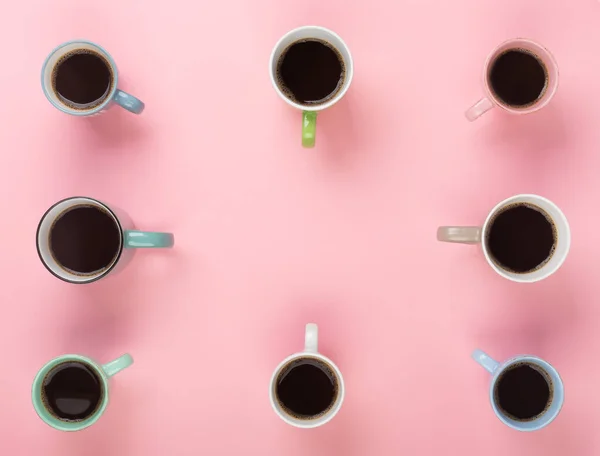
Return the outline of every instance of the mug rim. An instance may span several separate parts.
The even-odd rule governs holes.
[[[549,277],[561,267],[566,259],[570,250],[571,240],[570,226],[565,215],[557,205],[548,199],[539,195],[533,194],[518,194],[507,198],[496,204],[488,214],[481,229],[481,246],[486,260],[491,267],[501,276],[512,281],[520,283],[531,283],[543,280]],[[523,198],[530,198],[541,201],[555,208],[562,217],[565,227],[567,241],[566,246],[565,253],[554,268],[533,279],[528,276],[533,272],[537,272],[538,270],[521,274],[516,276],[508,275],[506,271],[498,266],[492,259],[491,253],[488,250],[486,239],[486,234],[490,224],[495,214],[503,207],[508,205],[514,200],[522,199]]]
[[[559,84],[559,70],[557,62],[553,54],[544,46],[532,39],[520,37],[505,40],[497,45],[487,56],[485,62],[483,69],[483,84],[486,97],[496,106],[512,114],[524,114],[534,112],[546,106],[554,96]],[[493,92],[488,81],[488,74],[493,60],[498,57],[497,53],[500,48],[513,43],[516,45],[519,43],[524,43],[539,47],[544,50],[549,60],[556,72],[556,82],[552,87],[547,87],[548,93],[545,100],[539,102],[535,102],[531,105],[522,108],[509,106],[501,101]]]
[[[564,384],[557,369],[548,362],[541,358],[533,355],[517,355],[501,363],[501,364],[494,373],[490,383],[489,396],[492,408],[497,417],[506,425],[513,429],[524,432],[532,432],[546,427],[554,421],[562,409],[564,402]],[[524,428],[517,425],[519,421],[510,419],[500,411],[494,400],[494,392],[496,384],[499,378],[506,369],[519,362],[531,362],[543,368],[547,373],[553,377],[551,381],[555,382],[553,396],[553,400],[560,399],[557,409],[547,418],[545,423],[541,425],[528,428]],[[547,417],[548,411],[538,418],[527,423],[533,423],[543,417]]]
[[[108,379],[101,365],[86,356],[75,354],[66,354],[54,358],[47,362],[39,369],[34,378],[31,391],[32,397],[32,403],[37,415],[48,425],[58,430],[68,432],[78,431],[86,428],[96,423],[103,414],[108,404],[109,396],[109,390]],[[53,417],[43,404],[41,392],[41,384],[48,373],[52,368],[62,363],[70,361],[78,361],[87,364],[93,368],[95,372],[101,380],[103,391],[102,403],[92,416],[85,420],[77,422],[63,422],[58,418]]]
[[[329,358],[317,352],[307,351],[301,351],[288,356],[278,364],[273,373],[269,385],[269,394],[271,405],[276,414],[285,422],[290,425],[300,428],[313,428],[321,426],[332,420],[341,408],[345,395],[345,384],[340,370],[336,364]],[[303,358],[306,357],[312,357],[321,360],[330,366],[333,370],[339,383],[338,388],[338,395],[332,407],[324,414],[314,419],[302,420],[292,418],[290,415],[281,412],[277,407],[277,401],[275,393],[275,382],[279,373],[284,366],[295,359]]]
[[[45,59],[41,71],[41,83],[44,94],[47,99],[54,107],[67,114],[80,117],[88,116],[96,113],[105,108],[112,101],[117,90],[118,80],[118,73],[115,61],[114,60],[108,51],[101,46],[91,41],[82,39],[74,39],[62,43],[52,49]],[[78,43],[85,44],[93,46],[97,48],[105,54],[110,65],[114,80],[113,86],[107,95],[105,100],[97,106],[89,110],[78,110],[66,108],[65,106],[52,100],[48,92],[44,79],[44,73],[51,57],[58,51],[64,47]]]
[[[54,276],[59,279],[72,284],[80,285],[93,283],[103,278],[111,272],[117,265],[122,255],[124,248],[124,231],[120,221],[115,212],[105,204],[98,200],[90,197],[82,196],[74,196],[72,197],[65,198],[55,203],[49,208],[48,208],[40,219],[36,232],[36,248],[40,261],[49,272]],[[41,228],[44,221],[48,215],[54,208],[63,203],[75,199],[83,199],[91,201],[99,205],[113,216],[121,237],[121,241],[119,250],[111,265],[100,274],[92,277],[88,280],[80,281],[75,281],[58,274],[47,264],[42,255],[39,241]]]
[[[279,96],[289,105],[299,110],[309,112],[320,112],[332,106],[341,100],[349,88],[353,77],[353,72],[354,64],[350,49],[344,40],[335,32],[325,27],[317,25],[303,25],[290,30],[282,35],[277,41],[273,47],[269,60],[269,72],[272,85]],[[283,94],[278,85],[272,68],[275,58],[276,51],[282,42],[291,35],[307,29],[319,30],[332,35],[343,44],[344,49],[347,53],[348,59],[346,71],[346,78],[340,91],[333,98],[322,104],[314,106],[305,106],[290,99]],[[342,54],[339,49],[335,46],[337,51]]]

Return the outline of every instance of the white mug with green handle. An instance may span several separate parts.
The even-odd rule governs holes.
[[[171,248],[174,244],[174,236],[170,233],[142,231],[135,229],[135,225],[125,211],[89,197],[71,197],[60,201],[51,206],[42,217],[37,230],[36,240],[39,257],[45,267],[56,277],[69,283],[84,284],[96,281],[120,270],[129,262],[138,248]]]
[[[291,106],[303,112],[302,127],[302,146],[309,148],[314,147],[316,134],[316,121],[318,113],[336,104],[346,93],[351,83],[353,76],[353,61],[348,47],[340,37],[332,31],[320,26],[303,26],[288,32],[276,43],[271,54],[269,66],[271,82],[276,91],[283,100]],[[328,96],[317,102],[303,103],[297,100],[284,86],[279,73],[280,65],[288,50],[293,44],[306,41],[318,41],[323,42],[334,50],[341,60],[341,73],[340,80],[334,91]],[[323,71],[317,58],[314,63],[315,72]]]

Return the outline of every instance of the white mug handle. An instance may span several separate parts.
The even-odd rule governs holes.
[[[485,369],[492,374],[497,370],[500,364],[484,352],[482,350],[476,349],[472,354],[472,358]]]
[[[307,352],[318,353],[318,326],[313,323],[307,323],[305,330],[305,347],[304,351]]]

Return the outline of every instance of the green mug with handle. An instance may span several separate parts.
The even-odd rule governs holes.
[[[133,359],[129,354],[125,354],[110,362],[102,365],[85,356],[73,354],[67,354],[56,358],[45,364],[38,372],[33,382],[32,391],[32,400],[35,411],[44,422],[55,429],[63,431],[76,431],[84,429],[92,425],[102,416],[109,402],[109,378],[132,365]]]
[[[273,86],[280,97],[290,105],[303,112],[302,125],[302,147],[311,148],[315,146],[316,130],[316,123],[318,113],[334,105],[345,95],[351,83],[353,76],[353,61],[348,47],[336,33],[323,27],[315,26],[303,26],[288,32],[276,43],[271,54],[270,63],[270,75]],[[289,49],[296,44],[311,41],[319,42],[333,50],[337,56],[341,68],[339,81],[330,94],[316,102],[304,103],[295,98],[292,91],[287,87],[280,71],[282,63],[286,58]],[[308,60],[309,68],[303,69],[303,75],[317,75],[311,78],[312,81],[315,77],[323,77],[323,67],[322,59],[317,54],[311,62],[310,56],[302,60]],[[296,77],[302,77],[299,73]]]

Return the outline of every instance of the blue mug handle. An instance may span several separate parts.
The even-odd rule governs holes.
[[[142,101],[135,97],[117,88],[113,99],[115,103],[132,113],[137,114],[141,114],[145,107],[145,105]]]
[[[126,230],[124,233],[124,244],[125,248],[171,248],[174,244],[174,236],[172,233],[152,232],[133,230]]]
[[[496,370],[500,367],[500,363],[496,361],[484,352],[478,349],[473,351],[472,358],[486,370],[491,374],[494,374]]]

